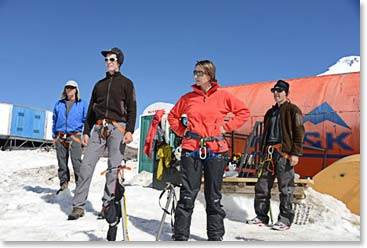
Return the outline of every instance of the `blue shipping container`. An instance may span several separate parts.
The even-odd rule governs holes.
[[[13,106],[11,126],[10,135],[13,136],[23,137],[27,138],[44,140],[45,119],[46,113],[45,111],[33,109],[25,107],[17,106]]]

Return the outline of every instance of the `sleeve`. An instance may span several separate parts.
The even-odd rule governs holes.
[[[249,110],[242,101],[233,95],[228,93],[226,103],[227,110],[235,115],[233,119],[229,120],[228,122],[224,124],[224,128],[227,132],[235,130],[240,127],[248,120],[250,116],[250,112]]]
[[[83,113],[82,122],[85,123],[87,116],[88,107],[86,101],[83,101]]]
[[[93,106],[95,102],[95,86],[92,92],[91,98],[89,103],[87,115],[86,116],[86,120],[84,124],[84,129],[83,134],[88,134],[86,135],[90,136],[90,132],[93,126],[96,121],[95,118],[96,120],[95,114],[93,110]]]
[[[185,105],[185,101],[184,97],[181,97],[180,99],[171,110],[169,113],[167,118],[170,126],[171,126],[171,128],[178,136],[183,137],[186,129],[182,124],[180,121],[180,118],[183,113],[184,115]]]
[[[130,83],[128,87],[126,87],[127,92],[126,93],[127,99],[126,103],[127,111],[127,118],[126,131],[129,132],[133,133],[135,128],[136,118],[136,94],[134,86],[132,81],[129,80]]]
[[[294,105],[291,112],[292,124],[293,139],[292,141],[293,143],[291,153],[293,155],[302,156],[303,154],[303,143],[304,135],[305,131],[303,123],[303,116],[301,111],[298,107]]]
[[[56,125],[58,113],[57,112],[57,103],[56,103],[53,110],[52,123],[52,137],[53,139],[56,138]]]

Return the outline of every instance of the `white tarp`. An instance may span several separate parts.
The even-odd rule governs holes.
[[[12,104],[0,103],[0,135],[9,135],[10,133],[11,116],[12,110]]]
[[[44,138],[46,140],[52,140],[52,120],[53,112],[51,111],[46,111],[45,129]]]

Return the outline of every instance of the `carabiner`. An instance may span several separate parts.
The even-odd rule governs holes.
[[[107,123],[105,119],[103,119],[102,125],[103,127],[107,127],[108,124]]]
[[[268,154],[272,155],[274,151],[274,147],[272,146],[268,146]]]
[[[272,159],[272,155],[274,151],[274,147],[272,146],[268,146],[268,155],[269,159]]]
[[[203,160],[207,158],[207,148],[205,147],[200,147],[199,150],[199,155],[200,159],[201,159]]]

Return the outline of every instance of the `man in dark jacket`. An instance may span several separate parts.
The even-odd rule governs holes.
[[[257,216],[253,219],[246,222],[249,224],[268,224],[269,220],[268,213],[270,209],[270,205],[271,189],[273,185],[275,177],[277,177],[278,183],[280,203],[280,210],[277,223],[274,224],[272,228],[281,231],[289,229],[294,219],[294,211],[292,208],[294,188],[294,166],[298,164],[299,158],[303,152],[302,144],[303,144],[304,133],[303,118],[301,110],[287,99],[289,92],[289,84],[282,80],[278,80],[274,87],[270,90],[273,94],[276,104],[266,112],[264,119],[264,134],[262,138],[262,142],[263,152],[266,158],[264,163],[259,172],[259,177],[255,187],[255,203],[254,201],[255,211]]]
[[[108,209],[108,207],[114,200],[114,194],[117,171],[123,159],[125,145],[131,143],[133,139],[132,134],[134,130],[136,119],[136,97],[133,82],[120,73],[120,68],[125,57],[119,48],[113,48],[108,51],[101,52],[105,59],[105,63],[107,71],[105,78],[96,83],[93,90],[89,105],[88,112],[83,134],[83,142],[87,147],[81,168],[80,176],[73,200],[73,210],[67,219],[74,220],[84,215],[84,208],[87,198],[93,174],[96,164],[103,153],[106,146],[109,152],[108,169],[106,175],[106,182],[103,199],[103,209]]]
[[[60,186],[58,193],[63,190],[67,189],[70,179],[70,171],[68,166],[69,154],[71,159],[75,178],[75,182],[77,182],[81,165],[81,158],[82,152],[81,137],[84,123],[86,119],[87,109],[87,103],[78,97],[80,96],[78,85],[74,80],[68,80],[65,85],[59,101],[54,105],[53,116],[52,135],[56,151],[58,162],[58,174]]]

